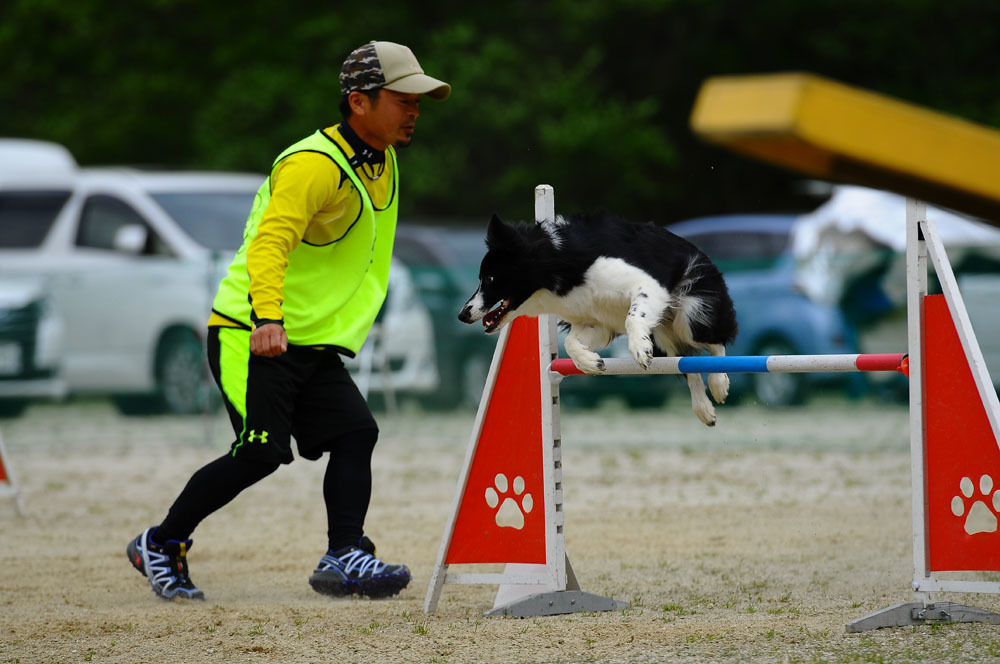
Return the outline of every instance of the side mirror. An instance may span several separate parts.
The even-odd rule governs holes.
[[[131,255],[138,255],[142,253],[146,245],[148,238],[148,232],[146,228],[139,224],[125,224],[116,229],[113,237],[112,244],[114,250],[123,253]]]

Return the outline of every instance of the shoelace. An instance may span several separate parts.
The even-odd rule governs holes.
[[[153,550],[148,550],[149,561],[148,572],[151,578],[166,589],[175,584],[181,586],[190,585],[190,581],[187,577],[183,569],[182,565],[176,565],[169,555],[157,552]]]
[[[165,589],[169,588],[174,585],[184,588],[189,587],[193,588],[193,584],[188,575],[186,556],[174,556],[166,552],[157,551],[150,547],[147,539],[145,547],[149,562],[147,573],[151,579],[159,584]]]
[[[359,549],[355,549],[339,557],[338,560],[345,564],[344,573],[350,574],[355,568],[360,577],[368,573],[375,574],[380,572],[386,565],[381,561],[370,554]]]

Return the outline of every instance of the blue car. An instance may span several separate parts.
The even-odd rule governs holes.
[[[695,218],[669,225],[671,231],[689,240],[712,258],[722,271],[735,305],[739,327],[738,339],[726,351],[731,355],[769,355],[857,353],[857,336],[838,309],[814,302],[796,288],[796,265],[789,245],[796,215],[769,214],[765,215],[730,215]],[[859,392],[865,384],[861,374],[769,374],[731,374],[731,395],[735,398],[752,399],[771,406],[784,406],[803,403],[812,387],[819,385],[838,385],[853,394]]]

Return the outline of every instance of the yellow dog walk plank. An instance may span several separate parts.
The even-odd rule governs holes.
[[[895,191],[983,218],[1000,226],[1000,131],[811,74],[785,73],[711,78],[702,85],[691,116],[692,129],[704,139],[758,159],[825,179],[861,184]]]

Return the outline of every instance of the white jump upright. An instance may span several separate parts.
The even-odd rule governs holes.
[[[926,218],[926,204],[908,198],[906,209],[906,264],[910,393],[910,435],[914,602],[898,604],[851,621],[846,627],[848,632],[932,622],[984,622],[1000,625],[1000,614],[950,602],[935,601],[937,592],[1000,593],[1000,582],[938,578],[937,572],[1000,572],[1000,440],[1000,405],[954,275],[935,225]],[[942,294],[928,295],[928,255],[942,289]]]

